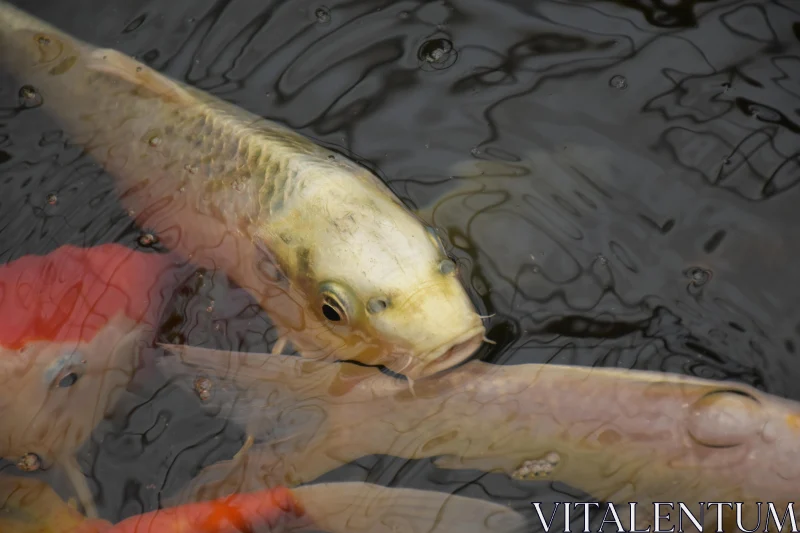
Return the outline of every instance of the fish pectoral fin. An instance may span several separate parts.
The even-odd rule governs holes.
[[[153,69],[116,50],[110,49],[97,49],[91,53],[87,62],[88,68],[123,80],[134,85],[139,86],[159,95],[168,100],[178,103],[190,103],[194,102],[192,95],[181,85]]]
[[[78,500],[82,507],[85,515],[91,519],[97,519],[99,516],[89,487],[85,477],[80,468],[75,457],[72,457],[62,463],[62,467],[74,489]]]
[[[245,460],[247,453],[254,444],[254,439],[252,435],[248,434],[245,442],[237,453],[233,456],[232,461],[236,463],[240,462]]]
[[[233,459],[219,461],[203,468],[178,494],[165,498],[163,503],[169,507],[182,505],[187,503],[217,499],[235,494],[260,490],[267,486],[271,486],[285,483],[285,479],[265,478],[264,465],[273,465],[280,460],[268,448],[262,445],[251,447],[246,443]],[[238,455],[247,447],[246,454]]]
[[[288,336],[280,336],[276,341],[273,346],[271,352],[272,355],[280,355],[284,354],[284,351],[288,343]]]
[[[74,508],[65,503],[57,493],[45,482],[30,478],[26,478],[1,474],[0,481],[0,531],[5,532],[25,533],[58,532],[62,533],[80,531],[102,531],[102,529],[77,529],[86,523],[85,517]]]

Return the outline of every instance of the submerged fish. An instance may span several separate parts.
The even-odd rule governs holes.
[[[134,212],[138,223],[157,232],[164,243],[201,265],[222,270],[254,295],[276,324],[282,337],[273,350],[278,353],[289,340],[304,357],[354,359],[367,364],[382,364],[413,379],[437,373],[469,358],[483,342],[485,329],[458,276],[457,264],[448,256],[435,230],[421,222],[372,172],[298,134],[205,93],[172,80],[115,50],[94,48],[0,1],[0,60],[24,85],[20,97],[51,112],[76,142],[81,145],[116,178],[122,202]]]
[[[517,513],[501,505],[476,501],[469,498],[413,489],[388,488],[366,483],[323,483],[291,489],[280,487],[163,509],[130,517],[114,525],[104,520],[88,520],[62,501],[48,485],[36,480],[0,476],[0,530],[4,533],[225,533],[309,530],[333,533],[394,533],[399,527],[410,533],[449,533],[454,531],[468,533],[521,533],[526,530],[524,519]]]
[[[709,527],[715,524],[716,512],[713,508],[700,517],[700,502],[743,502],[743,523],[750,529],[760,511],[763,526],[768,509],[757,510],[757,502],[773,502],[781,518],[788,504],[800,502],[800,404],[757,391],[749,386],[653,372],[538,364],[499,366],[473,361],[436,378],[419,383],[413,395],[399,381],[373,370],[349,364],[331,364],[290,357],[239,353],[169,345],[168,350],[180,356],[159,358],[165,373],[181,380],[199,375],[209,380],[207,406],[221,415],[244,424],[254,443],[247,452],[228,463],[211,466],[186,493],[201,491],[211,496],[261,486],[266,482],[302,483],[365,455],[382,454],[406,458],[437,457],[436,466],[502,472],[518,479],[539,479],[564,482],[591,495],[596,500],[618,503],[621,519],[631,501],[646,509],[651,502],[683,503]],[[723,508],[726,531],[735,524],[733,509]],[[652,525],[652,512],[636,516],[638,526]],[[684,528],[692,528],[684,516]]]
[[[88,514],[95,515],[91,494],[74,455],[129,383],[136,369],[139,344],[154,339],[161,306],[166,300],[160,292],[168,283],[167,272],[173,268],[168,256],[134,251],[117,243],[85,249],[65,245],[45,256],[29,255],[0,266],[0,456],[14,461],[25,471],[57,465],[65,470]]]
[[[177,283],[170,272],[175,268],[170,256],[138,252],[121,245],[109,244],[90,248],[62,247],[45,256],[26,256],[0,267],[0,456],[18,460],[24,469],[45,468],[54,463],[66,470],[89,517],[97,517],[89,489],[75,459],[75,453],[133,378],[139,362],[140,347],[153,339],[163,304],[169,300],[163,292]],[[396,522],[414,525],[411,530],[432,531],[521,532],[525,519],[501,505],[433,492],[383,487],[360,483],[320,484],[294,489],[291,493],[308,511],[291,524],[336,532],[383,531]],[[271,529],[280,509],[271,506],[274,497],[287,494],[280,489],[232,495],[221,501],[192,504],[133,517],[115,525],[96,520],[87,521],[40,482],[0,476],[0,494],[14,501],[0,500],[0,532],[74,533],[193,532],[203,533],[243,531],[244,526]]]

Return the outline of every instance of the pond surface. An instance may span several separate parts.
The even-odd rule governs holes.
[[[799,401],[800,271],[796,266],[800,224],[800,7],[794,1],[684,0],[552,1],[312,1],[193,0],[189,1],[15,0],[16,5],[95,45],[118,49],[165,73],[288,126],[373,168],[401,197],[442,228],[482,314],[492,314],[488,336],[498,344],[484,346],[478,357],[497,364],[552,363],[657,370],[740,382]],[[117,201],[112,182],[41,110],[19,108],[17,82],[0,76],[0,261],[9,261],[31,253],[44,254],[64,244],[87,246],[116,241],[141,250],[143,235]],[[100,514],[113,521],[155,508],[205,466],[232,456],[243,443],[243,429],[200,412],[196,400],[157,376],[141,378],[81,452],[80,465],[90,475]],[[275,339],[268,317],[220,272],[199,272],[186,278],[163,319],[162,340],[256,352],[269,350]],[[506,476],[434,469],[431,462],[372,456],[329,473],[325,480],[362,480],[387,485],[428,488],[502,502],[530,513],[530,501],[581,501],[587,496],[558,483],[510,481]]]

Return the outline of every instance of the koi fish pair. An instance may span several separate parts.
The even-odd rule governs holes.
[[[548,365],[497,366],[473,361],[436,379],[421,381],[413,394],[401,382],[368,368],[268,354],[247,354],[181,346],[165,346],[170,355],[158,359],[158,366],[191,390],[198,375],[212,382],[203,401],[208,408],[243,425],[256,443],[232,461],[208,467],[173,503],[175,509],[210,511],[217,503],[200,504],[200,500],[246,495],[271,501],[262,487],[306,483],[345,463],[373,453],[410,458],[436,457],[437,467],[502,471],[518,479],[540,479],[564,482],[598,498],[617,503],[743,501],[743,520],[755,519],[756,502],[768,501],[781,508],[795,502],[800,482],[800,405],[745,386],[656,373]],[[4,457],[29,455],[75,469],[73,477],[80,497],[83,478],[73,462],[76,448],[115,399],[113,393],[132,379],[139,344],[152,341],[156,313],[164,299],[163,274],[175,266],[166,256],[133,251],[116,244],[89,249],[63,247],[47,256],[29,256],[0,267],[1,316],[15,319],[1,322],[0,338],[7,347],[0,362],[0,452]],[[363,502],[369,490],[383,490],[356,484],[298,488],[322,487],[301,499],[305,510],[317,508],[317,525],[337,509]],[[456,499],[456,517],[487,518],[500,514],[511,531],[525,522],[519,514],[488,502]],[[414,503],[400,508],[410,517],[436,524],[436,506],[451,500],[440,494],[414,491],[396,493]],[[287,428],[279,415],[289,409],[314,411],[324,416],[304,417]],[[276,434],[282,436],[280,448],[270,445]],[[712,528],[717,518],[709,512],[706,525]],[[58,316],[60,327],[46,329]],[[36,439],[26,424],[36,424]]]
[[[465,466],[563,481],[610,501],[795,501],[800,484],[797,455],[800,407],[747,387],[659,374],[533,365],[497,368],[474,361],[435,379],[427,379],[470,358],[484,340],[485,329],[435,231],[410,212],[377,177],[341,155],[322,148],[295,133],[175,81],[115,51],[93,48],[0,0],[0,64],[21,81],[20,97],[50,112],[67,132],[116,178],[121,199],[140,225],[154,230],[169,247],[199,265],[223,270],[256,298],[282,332],[275,354],[289,341],[309,359],[352,359],[371,365],[382,364],[419,382],[416,396],[374,370],[273,356],[211,352],[183,347],[171,347],[181,358],[165,358],[163,367],[181,376],[190,371],[211,375],[221,392],[247,401],[231,402],[229,414],[257,438],[273,411],[262,408],[266,390],[278,391],[284,403],[313,405],[328,415],[326,425],[304,449],[298,444],[279,458],[269,446],[253,445],[234,461],[207,471],[222,493],[242,493],[242,482],[231,487],[226,470],[247,468],[244,483],[256,486],[266,481],[253,464],[270,464],[269,473],[291,466],[299,482],[313,479],[337,462],[376,452],[406,457],[441,456],[441,466]],[[91,519],[91,496],[74,461],[74,451],[133,372],[140,342],[147,336],[147,321],[131,307],[57,337],[49,318],[33,327],[29,336],[11,332],[1,359],[0,453],[20,457],[25,468],[50,460],[66,468]],[[80,286],[59,300],[77,305],[85,288]],[[42,288],[38,281],[18,297],[21,302]],[[486,501],[475,508],[489,515],[497,509]],[[306,508],[325,501],[319,494]]]

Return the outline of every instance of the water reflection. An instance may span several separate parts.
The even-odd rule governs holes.
[[[479,353],[483,360],[501,364],[539,362],[657,370],[737,380],[796,400],[798,324],[793,246],[797,239],[798,113],[800,97],[797,10],[790,2],[742,1],[708,2],[415,2],[231,2],[119,3],[78,0],[68,5],[48,0],[24,7],[85,40],[125,51],[155,68],[259,114],[274,118],[364,162],[443,230],[482,311],[491,315],[489,337],[498,342]],[[0,85],[0,228],[2,261],[51,250],[66,242],[85,246],[117,241],[135,249],[152,244],[116,202],[111,180],[37,108],[35,94],[2,78]],[[102,422],[82,452],[102,516],[114,520],[156,508],[166,495],[176,494],[202,467],[231,457],[245,441],[240,425],[207,415],[192,396],[144,371],[137,386],[119,402],[115,418]],[[162,319],[161,340],[225,349],[267,352],[276,335],[256,303],[217,272],[201,271],[184,284]],[[376,456],[360,459],[330,474],[330,479],[363,479],[512,501],[521,509],[531,501],[586,498],[573,488],[476,472],[438,470],[428,461]]]

